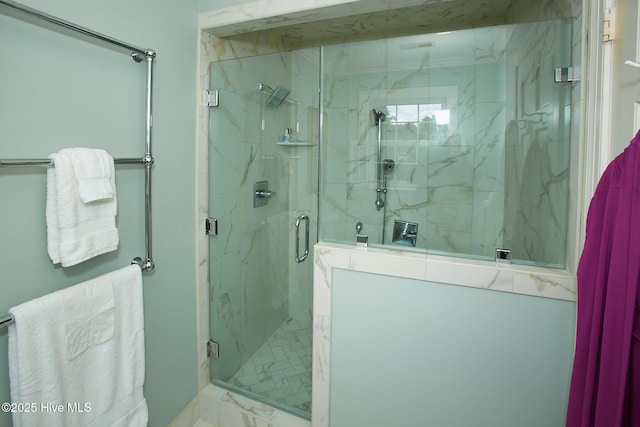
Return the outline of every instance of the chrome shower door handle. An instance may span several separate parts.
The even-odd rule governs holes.
[[[296,230],[295,243],[295,260],[298,264],[302,262],[308,257],[309,251],[309,216],[305,214],[301,214],[297,219],[295,225]],[[300,224],[302,221],[306,221],[305,228],[305,249],[304,254],[300,257],[300,247],[299,242],[300,238],[299,234]]]

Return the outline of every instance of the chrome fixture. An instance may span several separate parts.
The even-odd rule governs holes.
[[[219,96],[219,89],[207,89],[202,94],[202,102],[203,106],[208,107],[220,107]]]
[[[287,97],[290,93],[290,90],[282,86],[278,86],[274,89],[270,86],[266,84],[260,83],[259,86],[259,90],[263,93],[267,94],[268,96],[267,100],[265,101],[265,105],[270,108],[276,109],[285,101]]]
[[[217,236],[218,234],[218,219],[216,218],[209,217],[205,219],[205,234],[209,236]]]
[[[363,230],[363,225],[361,221],[358,221],[355,226],[356,232],[356,245],[362,247],[367,247],[368,245],[368,235],[362,234],[361,235],[362,228]]]
[[[385,202],[381,198],[381,192],[385,197],[386,201],[387,185],[387,175],[393,170],[395,166],[395,162],[391,159],[384,159],[378,166],[378,174],[382,176],[382,186],[378,186],[376,190],[377,192],[377,198],[375,204],[378,211],[385,206]]]
[[[495,255],[496,262],[510,264],[511,262],[511,250],[509,249],[501,248],[497,248],[496,251],[496,257]]]
[[[152,218],[151,185],[152,176],[151,171],[154,160],[152,153],[152,116],[153,68],[156,52],[151,49],[136,46],[91,30],[9,0],[0,0],[0,5],[9,7],[19,12],[42,21],[52,24],[60,29],[69,31],[107,43],[127,53],[129,57],[137,63],[144,61],[146,66],[146,88],[145,105],[146,109],[145,132],[145,139],[146,153],[141,159],[116,159],[114,163],[139,163],[145,166],[145,235],[146,257],[135,257],[130,263],[139,265],[144,271],[152,271],[155,265],[153,261],[152,250]],[[27,159],[23,160],[14,160],[0,161],[0,166],[32,166],[36,165],[47,166],[52,166],[52,161],[48,159]]]
[[[377,109],[372,109],[371,114],[372,121],[374,124],[374,126],[378,126],[381,121],[385,121],[386,119],[386,114],[380,111],[375,110]]]
[[[554,82],[558,83],[562,83],[579,81],[575,67],[559,67],[554,69]]]
[[[377,210],[378,210],[382,209],[385,205],[384,201],[382,200],[381,193],[386,193],[386,190],[383,190],[383,189],[379,187],[376,189],[377,195],[375,202],[375,206]]]
[[[105,35],[48,14],[40,11],[9,0],[0,0],[0,5],[7,6],[15,10],[45,22],[53,24],[61,29],[77,33],[84,36],[87,36],[112,45],[128,53],[135,62],[140,62],[147,57],[151,56],[155,57],[155,52],[150,49],[145,49]]]
[[[380,123],[386,119],[386,115],[382,112],[372,109],[371,112],[371,118],[375,126],[377,126],[377,171],[376,175],[377,185],[376,191],[377,195],[375,203],[376,210],[382,209],[385,205],[385,203],[382,199],[382,194],[385,193],[386,195],[386,188],[381,187],[382,173],[381,169],[382,167],[382,157],[381,150],[382,152],[381,141],[381,127]]]
[[[255,208],[267,205],[268,199],[276,195],[276,191],[270,191],[268,188],[268,181],[260,181],[254,182],[253,203],[253,207]]]
[[[263,190],[259,190],[255,192],[255,197],[258,198],[269,198],[273,196],[275,196],[276,192],[275,191]]]
[[[207,358],[211,358],[215,360],[218,360],[220,356],[220,344],[217,342],[213,340],[209,340],[206,347],[207,353]]]
[[[297,219],[295,225],[296,232],[295,247],[295,260],[298,264],[302,262],[308,257],[309,251],[309,224],[310,220],[308,215],[302,213]],[[305,249],[304,254],[300,257],[299,250],[299,230],[301,221],[306,221],[305,230]]]
[[[392,239],[393,243],[409,246],[416,246],[418,224],[410,222],[404,221],[395,220],[394,223],[393,235]]]
[[[14,319],[13,315],[10,314],[5,317],[0,317],[0,327],[6,327],[10,325],[15,323],[15,319]]]

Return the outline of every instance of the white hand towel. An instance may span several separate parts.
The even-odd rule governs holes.
[[[142,389],[145,371],[142,281],[140,268],[135,264],[75,286],[47,295],[12,308],[9,312],[15,317],[15,323],[9,326],[9,371],[12,402],[36,402],[36,411],[13,413],[14,427],[42,426],[61,427],[100,427],[113,426],[130,427],[147,426],[148,412]]]
[[[58,153],[65,155],[70,159],[78,185],[78,193],[80,198],[83,203],[87,203],[98,200],[113,199],[115,192],[115,182],[114,178],[115,174],[113,158],[105,151],[101,149],[77,148],[63,149]]]
[[[47,246],[49,255],[53,263],[61,263],[63,267],[72,266],[91,258],[117,249],[119,241],[119,235],[115,223],[115,219],[117,211],[117,196],[115,190],[115,173],[109,177],[113,191],[112,197],[84,203],[79,195],[79,182],[71,159],[68,154],[76,149],[66,149],[50,156],[54,163],[54,167],[47,170],[47,198],[46,202]],[[98,170],[103,166],[97,165]],[[78,149],[83,153],[85,149]]]

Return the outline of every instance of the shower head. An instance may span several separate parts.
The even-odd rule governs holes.
[[[385,205],[385,204],[380,195],[380,193],[379,191],[375,202],[375,206],[377,210],[378,210],[382,209]]]
[[[281,105],[283,101],[285,101],[290,92],[290,90],[282,86],[278,86],[274,89],[272,89],[270,94],[265,102],[265,106],[272,108],[277,108]],[[263,85],[267,88],[271,89],[268,85]]]
[[[378,126],[381,121],[385,121],[386,117],[386,114],[380,111],[375,110],[377,109],[372,109],[371,112],[371,119],[375,126]]]

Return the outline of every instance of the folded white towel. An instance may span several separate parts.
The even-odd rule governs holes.
[[[37,407],[35,411],[12,413],[14,427],[42,426],[61,427],[98,427],[115,426],[128,427],[147,426],[148,412],[143,390],[145,368],[142,284],[141,271],[138,266],[132,265],[83,283],[36,299],[9,309],[16,322],[9,326],[9,371],[12,402],[35,402]]]
[[[104,197],[112,190],[112,197],[84,203],[80,195],[80,182],[73,164],[92,157],[83,154],[88,149],[65,149],[50,156],[54,163],[54,167],[47,170],[47,198],[46,202],[47,246],[49,255],[53,263],[60,263],[65,267],[72,266],[91,258],[118,249],[119,235],[115,223],[117,208],[117,197],[115,189],[115,173],[108,174],[110,185],[95,184],[106,179],[89,179],[85,185],[85,197]],[[104,157],[100,154],[93,156],[97,169],[104,169]],[[88,163],[79,169],[89,169]],[[72,154],[77,150],[80,154],[78,157]],[[97,188],[105,191],[95,190]]]
[[[71,161],[76,179],[78,184],[78,193],[80,198],[83,203],[88,203],[93,201],[113,198],[115,193],[115,174],[113,158],[105,151],[101,149],[79,148],[61,149],[58,154],[66,155]]]

